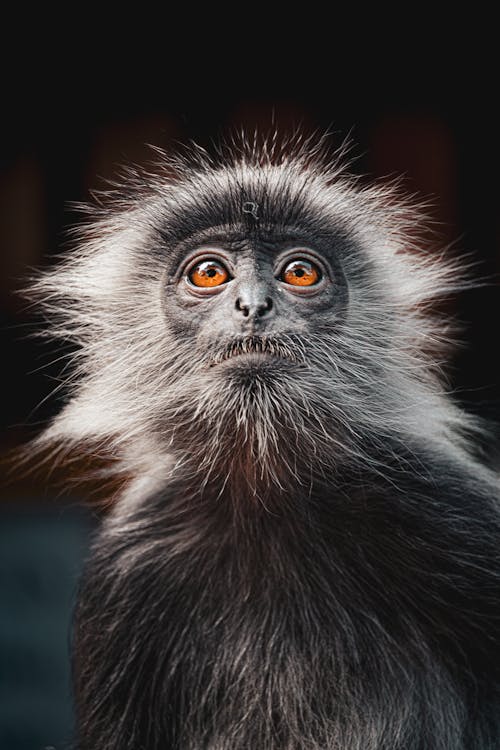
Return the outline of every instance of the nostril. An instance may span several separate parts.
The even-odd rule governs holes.
[[[261,317],[271,310],[273,306],[273,302],[271,298],[267,297],[265,301],[265,304],[260,306],[258,309],[258,315]]]
[[[249,307],[246,305],[242,305],[239,298],[238,300],[237,298],[235,305],[236,309],[241,312],[242,312],[243,316],[246,317],[249,315]]]

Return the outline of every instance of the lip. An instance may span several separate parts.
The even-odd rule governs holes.
[[[270,339],[253,337],[234,341],[218,351],[213,357],[210,364],[212,366],[230,362],[241,362],[241,364],[252,364],[263,365],[274,362],[286,362],[300,365],[301,359],[289,345]]]
[[[266,352],[242,352],[230,355],[224,358],[223,360],[213,363],[213,367],[217,364],[221,364],[234,362],[244,364],[263,364],[275,361],[279,361],[281,362],[286,361],[291,362],[291,359],[277,354],[273,354]]]
[[[297,365],[297,361],[292,359],[275,354],[271,354],[266,352],[244,352],[227,356],[211,363],[210,367],[222,366],[242,368],[252,367],[259,368],[266,368],[275,365],[283,366],[292,364]]]

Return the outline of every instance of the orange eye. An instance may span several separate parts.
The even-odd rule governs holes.
[[[317,283],[321,277],[320,269],[313,263],[306,259],[297,259],[288,263],[283,270],[281,274],[281,280],[293,286],[311,286]]]
[[[188,277],[192,284],[198,287],[203,287],[207,288],[219,286],[223,284],[229,280],[229,274],[226,268],[218,260],[205,260],[196,264],[189,272]]]

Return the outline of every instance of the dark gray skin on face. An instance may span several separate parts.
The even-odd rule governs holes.
[[[278,238],[267,232],[256,232],[252,237],[245,237],[240,234],[217,231],[204,233],[202,245],[194,238],[183,244],[186,253],[173,273],[169,271],[165,299],[165,313],[171,323],[175,321],[181,335],[194,336],[207,343],[213,340],[245,336],[299,333],[306,336],[311,327],[332,324],[334,312],[339,313],[345,305],[347,294],[346,284],[331,248],[320,242],[313,248],[300,242],[299,236],[282,236]],[[189,270],[198,263],[208,259],[219,261],[229,272],[229,280],[217,287],[207,288],[196,287],[189,279]],[[321,278],[311,287],[292,286],[281,279],[286,264],[297,258],[309,260],[320,270]]]
[[[79,253],[41,281],[36,290],[55,319],[56,334],[79,343],[76,378],[66,407],[42,439],[42,444],[108,444],[119,467],[134,478],[99,531],[82,581],[75,615],[74,666],[78,750],[497,750],[500,745],[500,523],[498,480],[474,453],[475,425],[454,403],[441,380],[441,348],[447,327],[428,313],[435,300],[458,285],[459,271],[422,252],[411,255],[418,214],[389,188],[361,188],[309,145],[292,155],[264,143],[243,146],[222,160],[166,163],[164,178],[141,177],[87,232]],[[287,272],[298,259],[315,269],[314,283],[300,287]],[[217,287],[197,284],[208,270],[222,281]]]

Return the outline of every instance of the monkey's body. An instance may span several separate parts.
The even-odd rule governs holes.
[[[456,469],[428,461],[419,465],[420,482],[408,482],[405,471],[394,467],[383,481],[377,474],[346,477],[335,492],[324,486],[286,499],[286,518],[275,508],[269,513],[243,492],[229,502],[215,493],[186,497],[184,485],[146,499],[128,513],[115,513],[102,531],[88,569],[78,607],[76,685],[82,750],[98,747],[120,750],[179,748],[185,750],[310,749],[319,750],[451,750],[497,748],[500,735],[498,688],[500,665],[498,581],[498,518],[485,492]],[[245,508],[232,509],[234,500]]]
[[[46,434],[44,441],[106,442],[138,481],[117,503],[98,536],[82,584],[76,616],[75,675],[79,750],[488,750],[500,747],[500,522],[497,480],[469,450],[471,423],[442,390],[435,344],[443,330],[428,313],[428,302],[451,287],[457,272],[427,258],[407,255],[415,214],[385,189],[359,189],[306,147],[294,155],[246,148],[223,163],[177,164],[178,179],[150,178],[92,228],[82,251],[37,285],[60,313],[59,334],[73,336],[83,347],[73,399]]]

